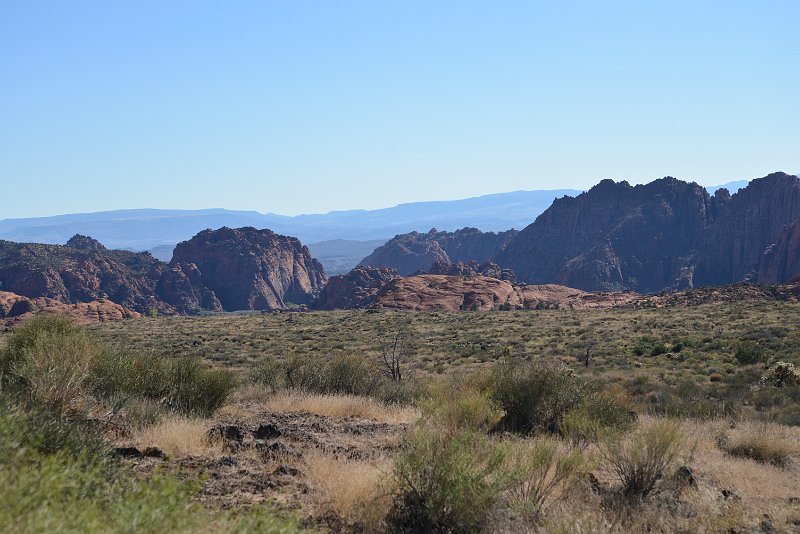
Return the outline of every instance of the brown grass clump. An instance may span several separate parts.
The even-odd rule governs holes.
[[[401,405],[389,405],[371,398],[352,395],[320,394],[289,390],[272,394],[265,389],[256,387],[244,389],[239,395],[241,400],[258,404],[264,411],[280,413],[301,412],[306,412],[329,417],[354,417],[395,424],[405,424],[410,423],[417,419],[418,413],[415,408]]]
[[[210,441],[208,431],[211,425],[208,420],[177,417],[172,417],[150,426],[144,428],[135,433],[131,438],[134,445],[140,448],[153,447],[159,448],[169,456],[173,457],[192,456],[215,456],[222,453],[221,443]]]
[[[798,446],[776,433],[774,428],[770,428],[764,424],[760,425],[751,425],[747,427],[732,438],[727,433],[721,433],[718,437],[717,442],[720,448],[728,454],[740,458],[746,458],[764,464],[769,464],[781,468],[788,468],[792,463],[792,456],[798,454]]]
[[[350,460],[344,460],[316,451],[305,456],[305,471],[315,490],[315,503],[325,512],[332,512],[351,526],[356,526],[366,532],[375,532],[383,523],[390,504],[390,493],[386,484],[389,461],[382,459],[369,462]]]

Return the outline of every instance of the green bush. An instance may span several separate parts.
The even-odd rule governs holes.
[[[398,490],[387,518],[392,532],[446,532],[450,533],[473,532],[481,530],[486,526],[490,512],[500,498],[507,481],[503,475],[504,449],[494,444],[483,434],[468,429],[449,432],[420,425],[402,446],[396,458],[394,468],[394,479]]]
[[[363,357],[340,355],[327,360],[298,356],[284,362],[279,362],[271,357],[264,358],[255,365],[250,374],[252,380],[268,387],[274,391],[283,388],[287,388],[323,394],[369,395],[376,390],[380,382],[380,377],[376,369]]]
[[[504,412],[497,429],[527,434],[539,430],[554,432],[558,430],[561,421],[565,413],[581,404],[587,392],[587,385],[585,381],[577,377],[571,369],[558,365],[532,361],[524,363],[505,362],[497,365],[494,371],[491,397]]]
[[[741,365],[751,365],[760,363],[764,363],[768,360],[768,356],[765,350],[757,343],[750,341],[742,341],[738,343],[734,356],[735,360]]]
[[[760,463],[773,465],[777,467],[785,468],[790,466],[792,462],[792,456],[796,449],[791,443],[777,436],[772,435],[766,426],[757,431],[733,441],[731,441],[725,433],[717,438],[717,445],[724,451],[732,456],[750,459]]]
[[[76,410],[84,394],[84,386],[92,362],[99,352],[97,346],[88,336],[85,330],[75,326],[66,318],[54,316],[40,315],[26,322],[10,336],[7,347],[0,355],[0,379],[3,385],[33,404],[40,405],[59,412]]]
[[[218,370],[206,368],[201,362],[199,358],[186,357],[174,359],[168,363],[167,372],[166,405],[177,412],[190,415],[209,416],[226,403],[230,396],[236,388],[236,384],[233,374],[227,370]]]

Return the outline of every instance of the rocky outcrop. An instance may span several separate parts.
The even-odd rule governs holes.
[[[705,189],[694,183],[686,183],[670,177],[644,185],[631,186],[626,182],[615,183],[611,180],[604,180],[587,192],[575,197],[561,197],[533,223],[519,233],[496,259],[498,264],[513,269],[521,281],[535,284],[556,283],[592,291],[634,289],[646,292],[691,285],[691,259],[693,246],[713,222],[716,208]]]
[[[559,285],[514,285],[505,281],[484,276],[451,276],[426,274],[391,280],[377,293],[368,307],[373,308],[390,308],[425,311],[448,310],[490,311],[503,308],[514,309],[553,309],[613,307],[631,303],[639,296],[633,293],[589,293]]]
[[[321,310],[363,308],[369,306],[373,301],[379,290],[389,282],[399,277],[396,270],[385,268],[378,269],[366,266],[357,266],[347,274],[331,277],[319,297],[314,307]]]
[[[289,303],[310,304],[327,280],[322,267],[297,239],[278,235],[266,230],[224,228],[216,231],[208,230],[179,245],[172,262],[167,264],[154,258],[149,254],[105,249],[100,243],[88,237],[76,235],[64,246],[56,245],[24,244],[0,241],[0,290],[31,298],[43,297],[67,304],[89,303],[95,301],[110,301],[145,315],[155,308],[160,314],[193,313],[201,311],[284,309]]]
[[[472,260],[482,264],[495,257],[517,233],[516,229],[499,233],[483,232],[475,228],[465,228],[454,232],[439,232],[433,229],[426,233],[413,232],[396,236],[361,261],[360,265],[381,268],[385,267],[395,269],[400,275],[407,276],[420,271],[429,272],[436,263],[447,264],[466,263]]]
[[[311,304],[327,281],[323,267],[296,238],[278,235],[268,230],[259,230],[249,227],[234,229],[224,227],[218,230],[208,230],[201,232],[191,239],[177,244],[170,267],[182,266],[180,270],[196,268],[200,273],[198,278],[204,286],[213,292],[225,311],[282,309],[289,304]]]
[[[14,243],[0,240],[0,290],[14,293],[29,298],[44,297],[68,304],[85,303],[106,299],[133,310],[146,314],[153,307],[162,313],[175,313],[174,309],[156,296],[155,291],[157,281],[166,268],[166,264],[160,262],[147,253],[136,253],[125,251],[109,251],[93,240],[84,236],[77,236],[70,240],[70,246]]]
[[[637,186],[605,180],[580,196],[560,198],[533,223],[520,232],[495,259],[498,265],[515,270],[520,281],[535,284],[556,283],[591,291],[628,289],[647,293],[685,289],[703,285],[722,285],[747,280],[773,284],[786,282],[796,271],[800,262],[797,227],[800,223],[800,179],[783,173],[776,173],[754,181],[732,197],[726,189],[717,190],[712,197],[699,185],[668,178]]]
[[[88,324],[116,320],[138,318],[142,315],[106,299],[101,299],[85,303],[67,304],[45,297],[29,298],[0,290],[0,324],[7,326],[24,321],[38,313],[50,313],[66,316],[78,324]]]

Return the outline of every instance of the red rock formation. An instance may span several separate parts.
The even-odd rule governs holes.
[[[288,303],[301,304],[311,304],[327,281],[323,267],[296,238],[278,235],[268,230],[259,230],[252,228],[233,229],[225,227],[218,230],[208,230],[201,232],[189,240],[178,244],[174,251],[171,266],[194,264],[199,271],[202,285],[213,292],[225,311],[283,309]]]
[[[621,306],[635,301],[639,296],[633,293],[589,293],[559,285],[541,285],[537,286],[525,285],[517,286],[505,281],[484,276],[417,275],[405,278],[397,278],[387,283],[375,296],[369,307],[374,308],[392,308],[425,311],[445,310],[454,311],[460,310],[485,311],[498,309],[502,307],[517,308],[593,308]]]
[[[142,317],[139,313],[135,312],[106,299],[102,299],[85,303],[67,304],[46,297],[28,298],[8,292],[0,291],[0,323],[8,326],[24,321],[38,313],[50,313],[67,316],[78,324],[85,324]]]
[[[392,280],[400,276],[395,270],[386,268],[379,269],[366,266],[357,266],[347,274],[331,277],[313,307],[322,310],[363,308],[373,302],[375,296],[382,287]]]

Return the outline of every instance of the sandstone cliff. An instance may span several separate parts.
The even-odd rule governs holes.
[[[499,233],[483,232],[474,228],[464,228],[453,232],[439,232],[433,229],[426,233],[413,232],[396,236],[361,261],[360,265],[380,268],[385,267],[397,270],[400,275],[406,276],[419,271],[428,272],[435,263],[452,264],[473,261],[484,263],[495,257],[518,232],[514,230]]]
[[[310,304],[327,280],[322,267],[297,239],[278,235],[268,230],[222,228],[216,231],[208,230],[180,244],[171,263],[167,264],[155,259],[149,254],[105,249],[99,242],[85,236],[75,236],[65,245],[24,244],[0,241],[0,290],[31,298],[43,297],[67,304],[89,303],[95,301],[109,301],[147,315],[153,308],[162,314],[193,313],[202,311],[283,309],[288,303]]]
[[[785,282],[800,270],[800,236],[796,228],[800,225],[800,179],[783,173],[776,173],[754,181],[732,197],[726,189],[716,191],[713,197],[697,184],[666,178],[644,185],[631,186],[626,182],[603,181],[589,191],[578,196],[558,199],[533,223],[520,232],[495,259],[498,264],[515,271],[520,281],[537,284],[556,283],[587,290],[612,290],[629,289],[648,293],[689,288],[702,285],[721,285],[747,280],[773,284]]]
[[[278,235],[268,230],[259,230],[249,227],[234,229],[224,227],[218,230],[206,230],[176,246],[170,266],[190,273],[196,268],[199,272],[198,277],[204,287],[212,291],[225,311],[283,309],[289,303],[310,305],[327,281],[323,267],[296,238]],[[203,296],[199,295],[193,299],[202,302]]]

